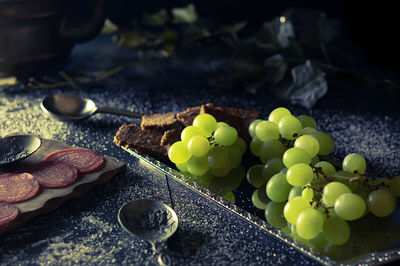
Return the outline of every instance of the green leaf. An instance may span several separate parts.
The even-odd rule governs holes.
[[[291,71],[292,76],[293,80],[292,84],[288,87],[284,94],[284,99],[289,100],[293,104],[298,104],[307,108],[312,108],[319,99],[325,95],[328,89],[328,85],[325,77],[325,73],[318,68],[311,64],[311,60],[307,60],[305,64],[294,67]]]
[[[118,26],[117,26],[112,22],[108,19],[106,19],[104,23],[103,27],[101,31],[102,34],[108,34],[118,31]]]
[[[171,11],[173,15],[173,23],[180,24],[192,24],[196,22],[198,18],[197,11],[196,13],[195,7],[193,4],[189,4],[188,6],[180,8],[173,8]]]
[[[163,26],[167,22],[169,18],[166,9],[162,9],[156,13],[144,15],[143,18],[143,24],[149,26]]]
[[[126,47],[131,47],[135,48],[147,43],[147,39],[144,35],[137,31],[123,31],[119,37],[119,39],[117,38],[113,38],[118,44],[119,46]]]

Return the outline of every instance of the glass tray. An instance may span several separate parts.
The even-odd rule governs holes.
[[[309,245],[298,240],[285,233],[281,230],[272,226],[267,223],[260,210],[256,210],[250,201],[242,201],[233,204],[205,188],[190,180],[178,171],[155,159],[146,155],[141,155],[131,150],[121,147],[126,151],[135,157],[148,163],[168,176],[204,197],[223,207],[254,225],[283,241],[287,244],[295,248],[307,256],[320,263],[328,265],[337,264],[344,264],[357,265],[361,264],[378,265],[383,264],[400,259],[400,208],[397,204],[394,214],[387,218],[377,218],[370,215],[358,221],[352,223],[351,232],[362,236],[344,245],[338,249],[337,255],[330,255],[319,252],[314,249]],[[236,194],[250,198],[252,192],[243,185],[246,181],[242,181],[241,187],[235,190]],[[341,249],[346,250],[345,254],[341,253]],[[358,228],[364,228],[364,230],[358,230]],[[366,246],[365,243],[371,243]],[[369,225],[366,228],[365,224]]]

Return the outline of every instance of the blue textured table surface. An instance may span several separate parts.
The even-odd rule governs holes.
[[[15,132],[19,132],[62,141],[70,145],[88,148],[103,154],[112,156],[127,163],[127,172],[116,176],[107,184],[96,186],[81,198],[68,201],[55,211],[36,217],[23,227],[0,238],[0,265],[63,264],[129,264],[133,265],[152,264],[150,244],[129,235],[118,224],[117,213],[120,206],[129,200],[143,198],[158,199],[173,206],[180,220],[178,231],[168,242],[174,264],[263,265],[271,264],[288,265],[313,265],[318,263],[295,249],[221,207],[204,198],[172,179],[170,185],[172,200],[169,195],[164,176],[113,144],[112,139],[122,123],[141,123],[137,120],[104,114],[98,114],[80,123],[69,123],[52,120],[44,115],[40,109],[40,102],[47,95],[63,92],[79,94],[92,99],[100,106],[108,106],[142,113],[179,112],[189,107],[211,102],[217,105],[261,110],[264,118],[277,104],[269,93],[260,91],[256,94],[250,94],[244,91],[230,91],[184,85],[177,87],[169,85],[147,85],[143,82],[138,84],[82,89],[66,87],[50,89],[34,89],[21,85],[0,87],[0,136]],[[368,164],[368,173],[373,176],[390,177],[400,174],[400,101],[385,92],[362,87],[349,87],[332,81],[327,95],[311,110],[295,106],[288,106],[294,114],[305,114],[313,116],[317,121],[320,129],[331,134],[335,141],[334,157],[343,158],[347,153],[356,152],[364,155]],[[69,61],[69,67],[78,64],[101,64],[115,49],[103,36],[90,42],[76,47]]]

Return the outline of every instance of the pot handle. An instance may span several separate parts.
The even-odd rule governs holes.
[[[103,26],[105,18],[104,15],[104,0],[94,0],[94,8],[92,14],[89,15],[86,22],[76,27],[70,27],[66,26],[69,19],[68,16],[65,18],[61,25],[61,36],[62,40],[73,43],[85,42],[95,37],[99,33]]]

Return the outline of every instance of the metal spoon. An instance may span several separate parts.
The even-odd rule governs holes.
[[[138,113],[110,108],[103,108],[97,107],[93,101],[89,99],[80,97],[76,95],[70,94],[54,94],[56,95],[49,96],[44,99],[41,104],[41,108],[44,112],[50,116],[59,120],[79,120],[87,118],[97,113],[107,113],[111,114],[128,116],[132,117],[141,118],[142,115]]]
[[[131,201],[125,204],[119,209],[118,216],[118,220],[122,227],[131,234],[151,243],[154,254],[157,258],[159,265],[171,265],[171,259],[168,253],[166,241],[176,230],[178,226],[178,217],[172,208],[160,201],[145,199]]]
[[[38,137],[30,135],[14,135],[12,136],[8,136],[0,139],[0,167],[3,166],[9,165],[13,163],[26,158],[35,152],[41,145],[41,141]]]

